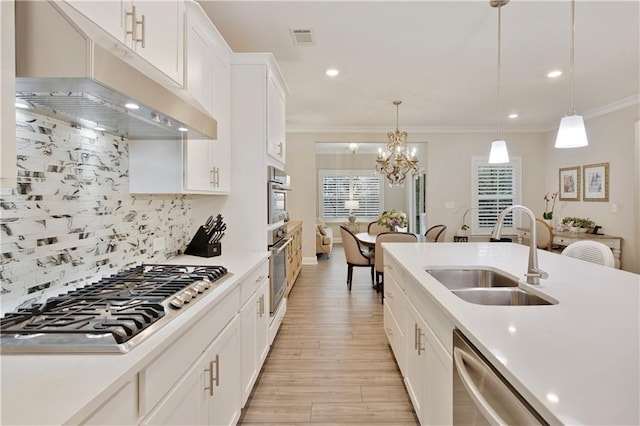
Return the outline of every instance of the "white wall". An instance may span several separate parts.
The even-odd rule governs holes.
[[[415,140],[427,142],[427,149],[420,153],[420,165],[425,168],[427,175],[427,226],[440,223],[446,224],[451,231],[447,233],[447,240],[451,241],[454,231],[459,227],[464,209],[459,210],[463,206],[469,206],[471,201],[471,157],[476,156],[488,155],[493,134],[421,134],[409,134],[409,143]],[[382,133],[288,133],[287,138],[287,171],[291,176],[294,187],[288,199],[290,213],[293,219],[303,220],[303,256],[308,264],[315,262],[315,229],[317,196],[315,142],[385,142],[386,134]],[[544,208],[542,198],[545,194],[544,159],[545,137],[541,134],[505,134],[511,155],[523,157],[523,180],[528,183],[524,185],[523,202],[541,215]],[[454,209],[445,208],[445,202],[454,202]]]
[[[623,237],[622,254],[622,269],[640,273],[640,188],[640,154],[636,150],[635,126],[640,117],[640,109],[636,105],[587,120],[586,125],[590,141],[590,147],[567,150],[553,149],[555,131],[546,133],[508,133],[503,135],[507,142],[510,156],[521,156],[523,166],[522,203],[531,208],[537,216],[541,216],[544,209],[543,197],[548,192],[558,190],[558,168],[604,162],[610,162],[610,202],[558,202],[555,212],[557,217],[570,216],[588,216],[601,226],[606,234]],[[448,227],[447,240],[451,241],[455,230],[460,226],[465,207],[471,204],[471,157],[488,155],[493,134],[469,133],[448,133],[444,134],[410,134],[410,139],[428,141],[427,159],[420,164],[426,164],[427,180],[427,226],[444,222]],[[287,171],[291,174],[295,187],[290,196],[290,212],[293,218],[304,220],[303,241],[303,255],[308,263],[315,260],[315,228],[317,193],[314,143],[318,141],[351,142],[384,142],[385,134],[359,133],[338,134],[320,133],[289,133],[287,137]],[[611,203],[617,203],[618,213],[611,213]],[[455,203],[453,208],[445,208],[447,202]]]
[[[635,127],[640,115],[640,109],[635,105],[594,118],[585,121],[590,146],[573,149],[554,149],[556,131],[545,134],[545,153],[546,187],[550,190],[558,191],[558,169],[562,167],[580,166],[597,163],[609,162],[609,202],[566,201],[557,203],[555,214],[558,218],[569,216],[590,217],[597,225],[602,226],[601,233],[622,237],[622,269],[638,273],[640,269],[640,254],[638,250],[638,241],[640,237],[640,230],[638,226],[639,207],[636,198],[639,190],[637,176],[640,161],[635,153]],[[617,213],[611,212],[613,203],[617,205]]]

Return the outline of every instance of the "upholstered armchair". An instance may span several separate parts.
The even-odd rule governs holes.
[[[318,224],[316,230],[316,254],[325,253],[330,257],[332,251],[333,243],[333,230],[325,225],[323,224]]]

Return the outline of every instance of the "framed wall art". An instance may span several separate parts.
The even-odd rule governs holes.
[[[580,201],[580,186],[581,182],[580,175],[580,169],[579,165],[574,167],[559,168],[559,200],[564,201]]]
[[[609,163],[598,163],[598,164],[583,165],[584,194],[582,199],[585,201],[600,201],[609,202]]]

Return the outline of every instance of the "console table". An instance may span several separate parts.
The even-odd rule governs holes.
[[[571,233],[567,231],[559,231],[553,230],[553,246],[565,247],[572,243],[583,240],[594,240],[604,244],[612,250],[615,260],[615,267],[620,269],[621,245],[622,238],[603,234],[581,233]],[[522,244],[524,238],[530,238],[530,228],[517,228],[517,242]]]

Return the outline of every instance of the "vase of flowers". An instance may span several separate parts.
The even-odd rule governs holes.
[[[403,212],[395,209],[391,209],[383,213],[378,219],[377,223],[386,227],[391,231],[396,231],[400,228],[405,228],[407,225],[407,221],[406,214]]]
[[[544,197],[545,205],[545,209],[543,213],[543,217],[552,228],[552,222],[554,213],[555,203],[557,198],[559,194],[558,192],[548,192]]]

